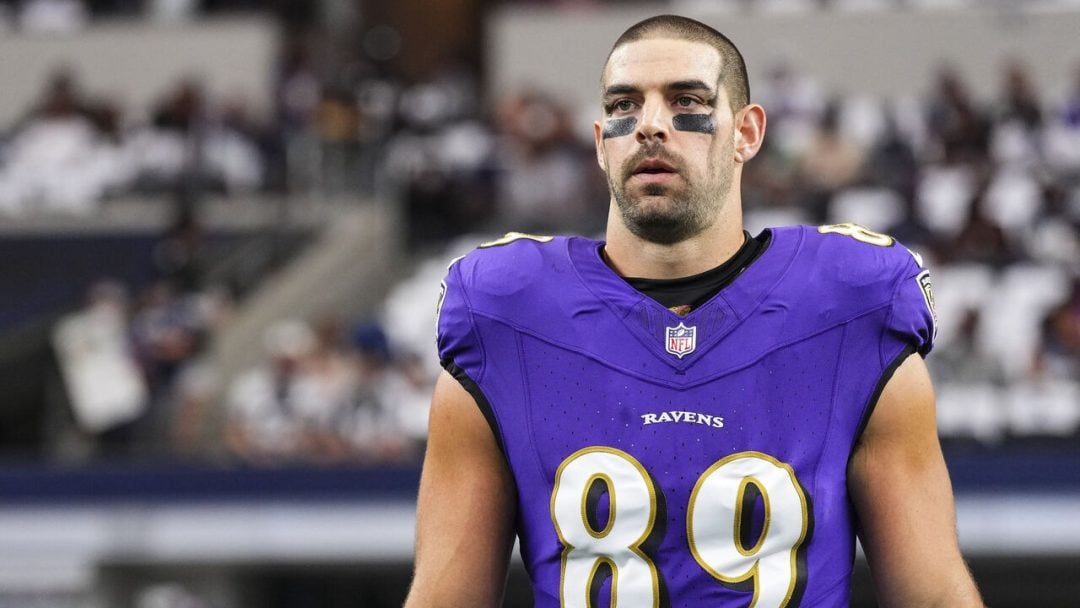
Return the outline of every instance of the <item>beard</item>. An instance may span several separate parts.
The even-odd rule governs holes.
[[[634,235],[646,241],[664,245],[671,245],[688,239],[702,232],[714,223],[719,208],[731,188],[735,160],[728,153],[721,156],[729,160],[718,165],[708,162],[706,175],[701,180],[691,179],[681,158],[657,144],[644,146],[623,163],[615,180],[609,167],[606,173],[610,190],[625,224]],[[658,159],[672,166],[677,171],[682,183],[668,184],[649,183],[638,187],[638,192],[628,192],[627,185],[637,166],[646,159]],[[646,199],[668,199],[651,201]]]

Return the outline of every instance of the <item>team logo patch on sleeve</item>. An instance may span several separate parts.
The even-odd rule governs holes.
[[[688,327],[681,321],[677,327],[666,327],[666,351],[671,354],[681,358],[688,354],[692,353],[696,347],[696,326]]]
[[[934,333],[936,337],[938,322],[938,318],[929,270],[923,270],[916,278],[916,279],[934,323]]]

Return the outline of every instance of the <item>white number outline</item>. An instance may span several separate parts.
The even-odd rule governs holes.
[[[888,235],[871,230],[859,224],[853,223],[839,223],[837,224],[822,225],[817,228],[818,232],[822,234],[834,233],[844,235],[852,238],[860,242],[881,247],[892,247],[896,242],[894,238]]]
[[[532,234],[519,232],[508,232],[503,236],[494,240],[482,243],[477,247],[481,249],[501,246],[509,244],[518,240],[531,240],[540,243],[547,243],[553,240],[554,236]]]

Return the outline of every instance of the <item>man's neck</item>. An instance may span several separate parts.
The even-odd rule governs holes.
[[[670,279],[686,277],[701,273],[720,265],[732,257],[744,243],[741,213],[723,214],[707,229],[691,238],[669,245],[655,243],[642,239],[631,232],[623,222],[616,204],[612,201],[607,227],[604,254],[606,262],[621,276],[657,279]]]

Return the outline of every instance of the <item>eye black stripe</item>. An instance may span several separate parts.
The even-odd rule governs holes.
[[[602,133],[602,138],[606,139],[614,137],[620,137],[628,135],[632,133],[636,127],[637,119],[634,117],[626,117],[624,118],[614,118],[606,121]]]
[[[712,114],[676,114],[672,120],[673,126],[676,130],[705,133],[710,134],[714,132],[716,127]]]

